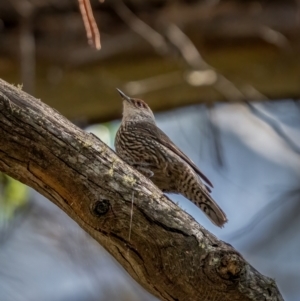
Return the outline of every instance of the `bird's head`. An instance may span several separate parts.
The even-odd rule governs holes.
[[[152,111],[148,105],[143,100],[135,98],[132,98],[123,93],[121,90],[117,89],[123,101],[123,120],[126,121],[140,121],[155,122],[155,119]]]

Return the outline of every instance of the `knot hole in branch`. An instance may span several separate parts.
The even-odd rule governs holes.
[[[97,201],[92,204],[91,209],[92,214],[98,217],[100,217],[106,214],[108,214],[107,213],[111,207],[110,201],[106,199],[102,199]]]
[[[219,284],[220,289],[225,291],[236,286],[239,280],[243,277],[243,273],[245,269],[244,264],[241,257],[237,253],[228,251],[224,252],[225,251],[217,251],[213,252],[210,252],[206,258],[204,262],[204,272],[210,281],[211,281],[215,284]]]

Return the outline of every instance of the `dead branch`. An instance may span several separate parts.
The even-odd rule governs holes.
[[[0,170],[32,187],[45,196],[64,211],[107,250],[128,272],[134,279],[150,292],[162,300],[191,300],[195,301],[222,300],[284,301],[273,280],[262,275],[246,262],[244,258],[231,246],[219,240],[201,226],[190,216],[172,202],[150,181],[124,163],[103,142],[92,135],[81,130],[53,109],[23,91],[0,80]],[[128,238],[133,192],[134,194],[133,213],[130,242]]]

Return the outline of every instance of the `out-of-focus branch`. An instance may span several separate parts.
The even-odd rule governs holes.
[[[234,84],[225,77],[216,71],[213,67],[206,63],[193,43],[189,38],[179,27],[174,24],[167,24],[165,27],[165,32],[166,37],[171,44],[167,44],[163,36],[137,17],[122,1],[114,2],[114,8],[118,14],[131,29],[137,33],[143,38],[147,40],[159,53],[164,55],[174,53],[171,45],[176,47],[185,62],[192,70],[188,70],[185,76],[186,81],[193,86],[211,85],[229,101],[240,101],[248,98]],[[138,87],[138,91],[147,91],[147,87],[143,88],[143,81],[135,82],[135,88]],[[128,92],[136,93],[137,89],[133,89]],[[131,82],[127,88],[131,88],[132,84]],[[157,79],[152,78],[153,81]],[[158,89],[160,88],[158,84]]]
[[[21,80],[25,91],[29,93],[34,94],[35,89],[36,71],[35,73],[36,65],[36,58],[35,43],[35,39],[33,31],[33,15],[29,15],[31,16],[21,18],[20,29],[20,52],[21,74]]]
[[[217,121],[218,121],[214,113],[214,111],[210,106],[208,110],[208,115],[209,125],[211,133],[210,136],[213,142],[212,152],[216,153],[215,154],[216,162],[218,165],[218,167],[223,167],[225,166],[224,153],[222,144],[220,127],[218,126]]]
[[[245,236],[246,235],[251,233],[257,225],[265,219],[269,215],[283,206],[286,202],[294,200],[295,198],[299,198],[299,188],[297,187],[296,189],[292,189],[284,193],[281,193],[279,197],[267,204],[253,216],[249,223],[226,237],[228,240],[233,241]],[[290,220],[290,214],[282,217],[282,219],[287,218],[289,219],[289,222],[284,222],[282,221],[277,224],[280,225],[284,225],[288,226],[292,224]],[[275,234],[278,235],[279,230]]]
[[[191,68],[195,70],[193,72],[194,76],[192,81],[190,77],[186,77],[187,82],[192,85],[197,86],[206,85],[210,85],[216,89],[220,93],[229,101],[242,101],[245,97],[241,91],[230,81],[225,77],[216,71],[213,67],[206,63],[200,54],[197,48],[189,38],[179,27],[174,24],[168,24],[166,27],[166,34],[171,43],[176,46],[182,57],[187,64]]]
[[[263,111],[253,104],[247,101],[246,103],[253,114],[266,123],[271,126],[278,136],[282,138],[290,148],[290,149],[294,151],[295,153],[300,154],[300,147],[289,137],[280,124],[276,119],[269,115],[263,112]]]
[[[191,41],[186,34],[184,34],[182,30],[178,29],[180,28],[174,24],[167,24],[166,28],[165,29],[165,33],[167,37],[172,44],[174,46],[175,46],[180,53],[182,57],[189,66],[194,69],[198,69],[201,70],[210,68],[211,69],[208,65],[203,59],[199,52],[195,46]]]
[[[113,6],[116,12],[119,16],[128,26],[130,28],[139,35],[149,42],[152,47],[156,49],[157,53],[164,54],[168,51],[168,46],[163,36],[159,33],[153,29],[147,24],[137,17],[121,0],[113,1]]]
[[[258,35],[267,42],[274,45],[278,47],[278,48],[287,49],[290,47],[290,44],[286,36],[279,32],[267,26],[261,26],[258,31]]]
[[[160,75],[148,78],[145,78],[141,80],[132,81],[128,82],[124,85],[124,89],[132,96],[159,90],[162,89],[172,87],[181,84],[183,79],[183,75],[181,71],[176,71],[174,72]]]
[[[33,23],[34,15],[35,11],[35,7],[30,1],[26,0],[13,0],[12,3],[15,9],[20,17],[19,43],[19,47],[21,71],[21,81],[23,85],[25,91],[29,93],[34,94],[35,86],[35,82],[36,56],[35,41]]]

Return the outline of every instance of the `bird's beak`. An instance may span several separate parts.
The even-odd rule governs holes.
[[[123,99],[130,102],[130,97],[128,96],[119,89],[117,87],[116,89],[119,93],[122,99]]]

